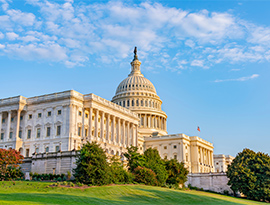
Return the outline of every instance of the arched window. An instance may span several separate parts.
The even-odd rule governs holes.
[[[120,107],[121,105],[121,100],[119,103]]]
[[[132,100],[132,106],[134,106],[134,100]]]
[[[136,100],[136,106],[139,106],[139,100]]]
[[[145,101],[145,105],[147,108],[148,104],[147,100],[145,100]]]
[[[127,107],[131,106],[130,105],[130,103],[128,99],[127,101]]]
[[[125,107],[125,101],[123,101],[123,107]]]
[[[141,100],[141,106],[143,106],[143,100]]]

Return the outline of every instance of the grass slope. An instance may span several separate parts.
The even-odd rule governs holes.
[[[83,189],[73,188],[53,187],[45,188],[52,183],[38,182],[16,182],[15,186],[12,182],[0,182],[0,204],[25,204],[29,205],[34,204],[109,204],[186,204],[203,204],[211,205],[224,204],[228,205],[235,204],[265,204],[263,203],[257,202],[225,196],[221,195],[198,191],[182,191],[150,186],[136,185],[114,186],[94,187]]]

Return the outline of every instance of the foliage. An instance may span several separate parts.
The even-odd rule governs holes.
[[[59,175],[61,174],[46,174],[30,173],[33,181],[50,181],[48,180],[55,181],[64,181],[66,180],[66,176],[63,174]]]
[[[164,184],[165,184],[166,181],[168,177],[168,174],[165,165],[164,161],[161,158],[157,149],[148,148],[144,153],[145,163],[145,167],[151,169],[156,175],[157,180],[158,184],[156,184],[160,186]]]
[[[24,158],[19,152],[13,149],[5,150],[7,149],[0,149],[0,180],[9,180],[21,177],[22,175],[22,173],[20,169],[18,169],[19,165],[20,164],[21,164]]]
[[[156,175],[152,170],[145,167],[140,167],[140,166],[134,169],[134,171],[135,181],[139,183],[142,183],[146,185],[158,185],[158,182],[156,178]]]
[[[167,160],[165,161],[167,173],[168,173],[168,177],[166,183],[170,184],[174,184],[178,186],[181,184],[184,184],[187,180],[188,170],[184,167],[184,163],[180,162],[182,163],[179,162],[175,159],[170,159],[172,160]]]
[[[247,196],[248,199],[256,200],[261,201],[270,201],[270,159],[269,155],[260,152],[256,153],[249,149],[245,149],[239,153],[233,161],[228,167],[227,175],[229,179],[228,185],[231,185],[231,189],[235,192],[239,191],[240,192]]]
[[[107,159],[106,155],[104,151],[100,146],[100,145],[95,142],[90,143],[88,142],[84,144],[78,155],[76,162],[77,167],[73,170],[76,181],[84,184],[99,185],[103,185],[110,184],[111,180],[111,174],[109,164],[107,161]]]
[[[112,178],[111,176],[112,183],[118,184],[129,183],[133,183],[133,181],[134,175],[129,172],[125,170],[119,156],[114,155],[110,160],[111,161],[110,166],[112,175],[111,173]]]
[[[144,156],[139,153],[138,152],[138,147],[131,146],[127,148],[128,152],[126,153],[124,153],[124,155],[127,159],[128,163],[127,166],[128,164],[128,169],[132,174],[136,168],[140,166],[140,167],[144,167],[145,165],[145,160]]]
[[[70,180],[71,178],[71,172],[69,171],[67,171],[67,179]]]

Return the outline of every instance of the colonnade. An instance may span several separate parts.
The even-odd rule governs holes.
[[[138,98],[134,99],[127,99],[120,101],[116,102],[116,104],[117,104],[124,107],[150,107],[155,108],[160,110],[161,108],[161,103],[159,101],[155,100],[148,100],[141,98]]]
[[[138,129],[138,125],[129,121],[107,112],[94,108],[83,108],[81,130],[83,131],[87,130],[87,133],[84,134],[86,138],[92,141],[102,142],[126,147],[131,146],[129,145],[137,146],[138,136],[137,137]],[[86,109],[89,113],[88,119],[88,124],[86,123],[85,114]],[[78,120],[75,115],[75,125],[78,125]],[[75,128],[75,134],[77,129]]]
[[[199,147],[199,163],[201,163],[203,165],[210,165],[212,167],[214,163],[213,162],[213,151],[211,151],[202,147]]]
[[[166,118],[163,117],[158,115],[152,114],[139,114],[140,122],[140,127],[149,128],[154,128],[163,130],[167,130],[166,123]]]

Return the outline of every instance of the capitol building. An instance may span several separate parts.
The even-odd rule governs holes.
[[[116,92],[111,101],[102,98],[92,93],[88,94],[82,94],[76,91],[72,90],[33,97],[28,98],[21,96],[0,99],[0,148],[10,148],[19,150],[25,158],[25,162],[22,166],[25,171],[30,171],[40,173],[56,173],[54,174],[66,173],[74,168],[74,164],[76,156],[76,151],[80,149],[85,142],[90,141],[96,141],[106,152],[109,156],[116,155],[123,157],[123,153],[127,151],[127,147],[132,145],[137,147],[142,154],[146,149],[151,147],[158,150],[162,158],[167,159],[176,159],[181,162],[183,162],[191,173],[198,173],[215,172],[213,149],[213,144],[196,136],[189,136],[183,133],[177,134],[167,134],[167,115],[162,109],[162,101],[158,95],[155,87],[150,80],[145,78],[140,69],[141,63],[138,58],[136,48],[134,54],[134,58],[131,64],[131,71],[127,78],[122,81],[116,89]]]

